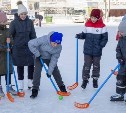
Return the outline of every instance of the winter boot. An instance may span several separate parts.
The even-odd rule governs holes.
[[[17,92],[13,89],[12,85],[9,85],[9,92],[13,95],[17,95]]]
[[[37,97],[38,93],[38,90],[36,89],[32,89],[32,96],[31,94],[30,98],[34,98],[33,99]]]
[[[64,84],[58,88],[61,90],[59,91],[63,92],[67,92]]]
[[[116,94],[110,97],[110,101],[124,101],[124,96],[119,94]]]
[[[87,80],[83,80],[81,87],[84,89],[86,88],[87,84],[89,81]]]
[[[5,95],[3,91],[1,84],[0,86],[0,97],[4,97]]]
[[[98,88],[98,78],[93,78],[93,86],[94,88]]]
[[[18,80],[19,84],[19,90],[23,90],[24,88],[24,80]]]
[[[28,79],[28,89],[31,90],[33,85],[32,82],[34,81],[32,79]]]

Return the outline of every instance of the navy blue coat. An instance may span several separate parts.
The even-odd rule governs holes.
[[[10,23],[9,32],[9,37],[12,37],[13,39],[13,45],[12,52],[13,62],[15,66],[27,66],[34,65],[34,62],[33,55],[30,51],[28,47],[28,42],[32,39],[36,38],[36,35],[34,27],[32,20],[30,20],[27,16],[25,20],[21,20],[18,15],[15,15],[15,19]]]
[[[85,39],[84,45],[84,49],[83,53],[86,55],[92,55],[90,56],[100,57],[102,54],[102,50],[104,46],[105,48],[105,46],[108,41],[108,34],[105,24],[103,24],[102,19],[99,19],[96,23],[92,23],[91,20],[88,20],[85,24],[84,32],[83,32],[79,34],[80,36],[76,38],[81,39]]]

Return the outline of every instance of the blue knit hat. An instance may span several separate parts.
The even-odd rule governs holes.
[[[55,32],[51,35],[50,40],[52,42],[54,42],[58,44],[61,44],[63,35],[62,33]]]

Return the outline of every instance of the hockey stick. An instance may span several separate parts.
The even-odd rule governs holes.
[[[10,66],[9,68],[10,61],[9,63],[10,56],[9,53],[9,44],[10,42],[7,37],[7,84],[6,88],[7,94],[6,95],[11,102],[14,102],[14,99],[11,95],[9,91],[9,75],[10,77],[9,73],[10,69],[9,71]]]
[[[51,77],[49,77],[50,80],[52,84],[58,95],[65,96],[69,96],[70,94],[70,92],[64,92],[58,91],[58,90]],[[47,74],[48,72],[48,71],[41,57],[40,60],[40,61],[44,68],[46,72]]]
[[[105,80],[97,90],[91,98],[88,103],[84,103],[82,104],[75,102],[74,106],[81,109],[88,108],[90,104],[98,93],[109,79],[115,71],[118,67],[119,69],[120,64],[118,64],[115,68]]]
[[[116,77],[118,74],[118,72],[120,68],[120,65],[118,68],[118,71],[116,71],[113,73]],[[113,71],[112,68],[111,71]]]
[[[15,72],[13,62],[12,65],[13,71],[15,83],[17,92],[17,95],[20,97],[24,97],[25,96],[25,92],[19,92],[17,81]],[[12,59],[11,60],[12,62]]]
[[[76,81],[73,85],[66,87],[70,90],[71,90],[75,89],[78,85],[78,37],[76,40]]]

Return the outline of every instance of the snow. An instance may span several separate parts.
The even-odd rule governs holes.
[[[42,73],[40,90],[37,98],[35,99],[30,99],[29,96],[31,95],[31,91],[27,89],[27,68],[25,68],[25,92],[26,94],[24,98],[14,96],[15,101],[16,102],[12,103],[5,97],[0,100],[0,113],[125,113],[126,111],[126,103],[124,102],[110,102],[110,96],[116,93],[115,92],[116,77],[113,74],[112,76],[96,96],[87,109],[79,109],[73,106],[75,101],[81,103],[86,103],[90,100],[92,96],[96,91],[98,89],[94,89],[92,85],[92,78],[90,78],[89,84],[85,90],[82,90],[80,86],[81,86],[82,79],[81,74],[84,61],[83,54],[83,40],[79,40],[79,85],[75,90],[71,91],[71,95],[68,97],[64,97],[63,100],[59,100],[55,90],[52,85],[49,79],[46,77],[44,69]],[[76,43],[75,34],[78,33],[82,32],[83,28],[83,24],[72,24],[68,25],[64,24],[66,25],[44,25],[40,28],[41,27],[36,27],[36,32],[38,37],[39,37],[51,31],[55,31],[62,32],[64,36],[62,46],[63,44],[63,49],[58,64],[64,82],[66,86],[67,86],[71,85],[75,83],[76,69]],[[116,56],[115,58],[116,53],[115,50],[117,43],[116,39],[115,41],[115,37],[117,30],[117,23],[116,25],[109,23],[107,26],[109,34],[109,40],[106,46],[103,50],[103,53],[101,61],[101,75],[99,79],[99,86],[103,83],[110,73],[111,69],[116,67],[117,63]],[[2,78],[2,82],[4,89],[5,93],[6,92],[5,87],[5,81],[3,76]]]

